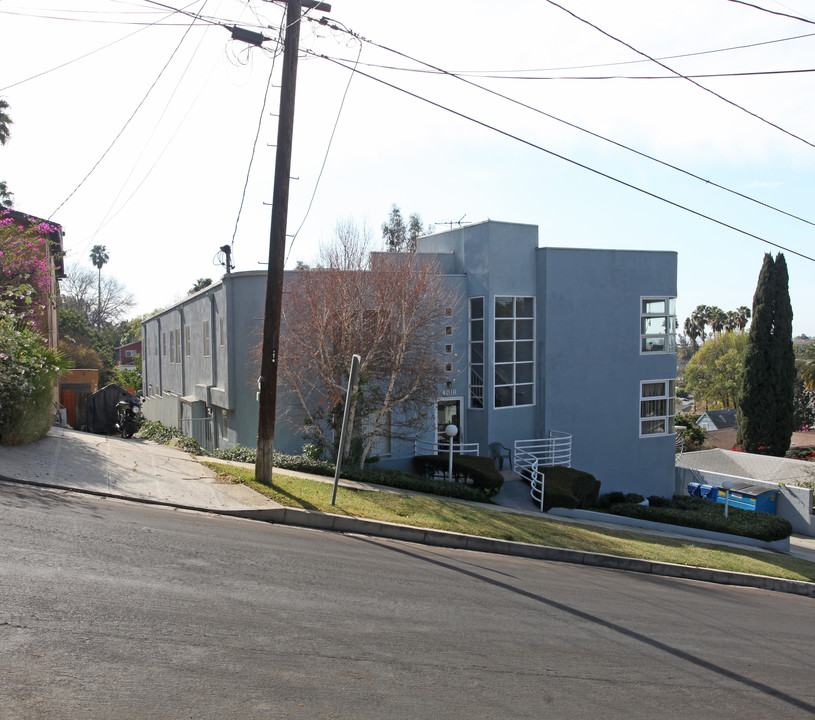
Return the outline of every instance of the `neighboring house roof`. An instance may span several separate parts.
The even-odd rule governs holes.
[[[714,426],[716,430],[729,429],[737,429],[736,413],[736,409],[727,409],[725,410],[719,410],[709,411],[705,413],[697,419],[697,424],[701,426],[704,419],[707,418]]]
[[[790,484],[794,485],[798,482],[815,482],[815,463],[804,461],[725,450],[717,449],[686,453],[676,460],[676,466],[710,471],[736,477]]]

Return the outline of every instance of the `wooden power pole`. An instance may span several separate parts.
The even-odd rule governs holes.
[[[306,0],[287,0],[286,24],[275,169],[264,319],[261,369],[259,381],[259,417],[255,476],[259,482],[271,484],[272,476],[277,391],[278,357],[289,189],[294,119],[296,79],[301,12],[302,6],[330,12],[330,5]]]

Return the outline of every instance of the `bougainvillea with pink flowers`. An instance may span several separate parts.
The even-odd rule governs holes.
[[[51,425],[54,409],[52,399],[54,386],[60,374],[67,366],[64,356],[46,344],[47,313],[55,291],[49,266],[48,235],[53,229],[49,224],[32,219],[22,223],[5,210],[0,216],[0,443],[15,444],[29,442],[45,435]]]

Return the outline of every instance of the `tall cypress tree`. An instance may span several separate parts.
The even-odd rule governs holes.
[[[789,448],[791,437],[794,430],[794,388],[797,375],[792,337],[793,312],[789,294],[789,277],[784,255],[780,253],[775,258],[775,319],[774,317],[772,360],[775,383],[775,413],[774,422],[775,434],[770,445],[770,454],[783,457]]]
[[[783,456],[789,447],[793,426],[795,366],[792,344],[792,310],[789,296],[787,267],[783,254],[779,253],[774,262],[770,254],[765,255],[754,296],[752,321],[742,375],[737,416],[738,424],[737,445],[747,452]]]

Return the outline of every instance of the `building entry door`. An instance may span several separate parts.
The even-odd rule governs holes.
[[[449,445],[450,440],[445,433],[445,429],[450,423],[458,427],[459,433],[454,439],[455,444],[463,442],[462,411],[463,398],[457,398],[453,399],[447,398],[443,400],[439,400],[437,406],[437,435],[439,446],[442,448]]]

